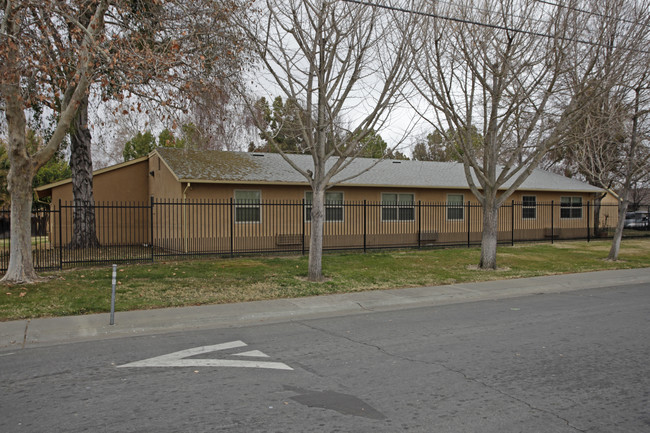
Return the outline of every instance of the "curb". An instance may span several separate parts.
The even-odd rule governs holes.
[[[650,267],[640,269],[603,271],[473,283],[464,283],[444,286],[422,287],[361,292],[321,296],[240,303],[119,312],[115,316],[115,325],[109,325],[109,313],[0,322],[0,348],[20,349],[37,345],[45,345],[198,329],[245,326],[263,323],[275,323],[302,319],[355,314],[500,299],[638,284],[650,284]]]

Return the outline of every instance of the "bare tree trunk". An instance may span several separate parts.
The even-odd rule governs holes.
[[[490,200],[486,195],[486,199],[483,204],[483,230],[481,244],[481,256],[479,266],[482,269],[497,269],[497,251],[498,229],[498,210],[499,208],[493,200]]]
[[[82,101],[74,121],[72,130],[70,134],[71,142],[71,155],[70,162],[72,173],[72,180],[74,207],[73,222],[73,236],[69,246],[73,248],[84,248],[98,246],[99,242],[96,233],[92,167],[91,146],[91,135],[88,125],[88,94]]]
[[[32,247],[31,244],[31,210],[33,198],[31,187],[31,180],[32,176],[25,172],[17,173],[14,171],[10,176],[9,184],[14,184],[11,193],[11,229],[10,262],[6,273],[1,281],[16,284],[30,283],[39,280],[33,265]],[[29,185],[29,188],[23,188],[24,185]]]
[[[311,236],[309,242],[309,272],[308,277],[309,281],[319,282],[323,280],[323,229],[325,222],[325,189],[318,187],[313,189],[313,195],[311,213]]]
[[[72,48],[58,44],[67,37],[42,38],[42,34],[54,34],[64,27],[70,8],[67,2],[44,2],[43,6],[36,2],[29,6],[20,2],[4,2],[4,16],[0,24],[3,60],[0,64],[0,97],[7,123],[10,170],[8,176],[8,189],[11,195],[11,243],[8,269],[2,281],[8,283],[29,283],[38,279],[34,268],[31,247],[31,207],[33,199],[32,182],[36,171],[52,158],[67,133],[89,85],[89,79],[98,67],[93,52],[98,45],[99,37],[104,31],[104,16],[109,6],[108,0],[93,1],[93,15],[86,28],[81,29],[82,38],[80,44]],[[56,125],[46,145],[31,155],[27,152],[25,136],[26,118],[25,109],[36,104],[47,105],[48,93],[56,93],[51,87],[52,74],[59,68],[75,68],[74,79],[66,81],[67,85],[60,94],[65,95],[56,120]],[[41,17],[51,15],[52,21],[42,20],[35,25],[31,15]],[[27,66],[37,64],[42,67],[41,74],[36,74]],[[53,48],[50,42],[57,47],[54,51],[46,53],[40,50]],[[36,81],[30,86],[23,85],[32,79]],[[45,44],[38,44],[41,39],[46,39]],[[76,65],[71,64],[70,59],[75,59]],[[36,57],[28,57],[37,52]]]
[[[626,214],[629,202],[627,198],[627,191],[624,191],[625,196],[619,203],[618,216],[618,220],[614,235],[610,249],[607,259],[608,260],[614,261],[618,260],[618,255],[619,255]]]
[[[37,280],[37,275],[34,269],[31,244],[31,210],[33,198],[32,183],[34,172],[29,156],[24,150],[25,136],[25,126],[26,122],[24,112],[19,108],[10,106],[6,113],[9,129],[8,151],[11,164],[7,179],[9,192],[11,197],[10,258],[7,271],[1,281],[16,284],[29,283]]]
[[[11,242],[9,255],[11,259],[5,275],[2,279],[3,282],[9,282],[13,284],[17,284],[30,283],[38,280],[34,266],[32,254],[31,219],[32,213],[32,192],[31,188],[21,188],[21,191],[14,188],[11,194]],[[28,180],[16,181],[16,175],[12,176],[14,184],[25,182]]]
[[[641,117],[640,102],[640,95],[643,87],[640,85],[635,88],[634,109],[632,120],[632,127],[629,146],[627,150],[625,165],[623,188],[619,204],[618,221],[611,247],[607,259],[614,261],[618,260],[624,225],[625,217],[629,203],[630,192],[632,188],[633,179],[640,167],[635,167],[637,154],[639,127],[639,118]],[[639,83],[645,83],[646,74],[643,73]]]

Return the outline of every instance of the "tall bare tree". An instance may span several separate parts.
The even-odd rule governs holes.
[[[598,45],[577,46],[576,41],[584,35],[585,23],[591,16],[579,13],[577,0],[560,3],[529,0],[465,0],[460,2],[428,4],[415,10],[419,15],[418,33],[412,40],[412,49],[416,56],[413,85],[431,107],[423,116],[444,136],[449,131],[467,131],[445,139],[457,142],[464,165],[466,178],[471,191],[484,208],[480,268],[495,269],[498,225],[498,209],[534,170],[543,156],[557,142],[559,126],[572,122],[576,104],[567,88],[567,74],[571,71],[583,88],[594,66],[592,53]],[[471,132],[474,125],[482,137],[482,142],[478,147]],[[599,28],[589,36],[594,40],[600,40]]]
[[[37,170],[53,156],[64,138],[82,100],[85,96],[95,70],[95,56],[105,28],[104,17],[109,6],[109,1],[98,1],[93,6],[93,12],[87,26],[77,24],[72,30],[82,35],[72,47],[64,40],[57,40],[55,53],[45,48],[45,42],[59,34],[58,27],[74,9],[68,2],[43,0],[37,3],[33,2],[4,0],[0,4],[0,59],[0,93],[8,128],[8,149],[10,168],[8,176],[8,188],[11,195],[11,233],[10,260],[7,272],[2,280],[6,282],[31,282],[37,278],[33,265],[31,246],[31,230],[32,180]],[[59,89],[48,88],[47,81],[51,68],[70,65],[76,72],[72,80],[65,85],[66,104],[61,107],[55,130],[45,146],[32,155],[26,151],[26,111],[32,104],[39,104],[50,98]]]
[[[32,260],[30,229],[32,194],[32,179],[37,170],[55,154],[87,97],[91,83],[98,83],[104,96],[122,98],[134,93],[144,95],[164,106],[175,104],[182,109],[189,92],[199,93],[215,85],[213,72],[231,61],[232,54],[240,52],[240,41],[230,33],[217,31],[225,16],[237,10],[235,3],[225,0],[217,5],[210,0],[42,0],[37,2],[26,0],[0,0],[0,106],[7,120],[10,167],[8,179],[12,210],[10,263],[3,282],[29,282],[37,279]],[[31,155],[25,145],[25,125],[35,106],[48,106],[55,114],[55,129],[46,145]],[[81,133],[87,122],[82,113],[79,119],[75,133]],[[137,14],[137,26],[133,26],[133,13]],[[234,77],[221,75],[225,83]]]
[[[588,92],[584,92],[581,99],[579,120],[568,127],[562,141],[561,151],[557,152],[563,159],[562,163],[572,166],[590,182],[611,191],[615,190],[619,201],[618,220],[608,258],[617,261],[631,191],[635,184],[648,178],[650,151],[649,134],[650,122],[650,40],[647,30],[650,26],[650,2],[643,0],[628,1],[620,0],[600,2],[599,16],[604,30],[603,48],[597,60],[597,71],[590,80]]]
[[[92,186],[92,174],[91,135],[88,117],[89,98],[90,88],[80,102],[77,112],[70,129],[70,165],[72,172],[72,188],[74,201],[73,222],[73,234],[70,246],[74,248],[81,248],[95,246],[99,244],[96,232],[93,191]],[[87,28],[92,17],[93,11],[93,2],[81,3],[77,12],[77,16],[68,20],[68,25],[71,30],[67,33],[69,38],[82,38],[84,33],[74,31],[77,22],[82,26]],[[61,68],[60,71],[67,76],[60,77],[64,83],[70,81],[74,68]]]
[[[650,179],[650,87],[646,75],[644,73],[635,76],[628,74],[620,75],[618,84],[604,95],[607,99],[603,101],[597,99],[582,107],[585,112],[583,118],[584,124],[570,134],[566,134],[562,144],[569,150],[572,160],[580,172],[593,183],[615,193],[618,200],[618,219],[608,256],[608,260],[618,260],[626,213],[630,202],[630,196],[635,185]],[[639,73],[639,68],[635,67],[634,72]]]
[[[636,182],[648,179],[648,174],[650,158],[650,131],[648,123],[650,112],[650,86],[647,79],[649,71],[644,71],[637,79],[636,83],[629,87],[630,100],[628,124],[629,128],[629,136],[621,151],[623,155],[623,162],[620,173],[621,177],[621,188],[619,194],[619,200],[618,221],[608,256],[608,260],[618,260],[626,213],[629,205],[631,192]],[[647,59],[644,65],[648,65]]]
[[[329,0],[267,0],[260,3],[261,13],[242,23],[266,73],[285,98],[299,104],[302,115],[296,117],[301,141],[313,159],[313,169],[307,169],[294,164],[261,121],[259,126],[267,142],[271,143],[290,165],[308,181],[313,192],[309,257],[309,281],[322,281],[322,256],[326,190],[334,185],[334,177],[348,167],[353,160],[363,152],[363,146],[359,145],[369,133],[380,130],[390,110],[394,107],[399,90],[406,83],[410,60],[406,42],[396,30],[401,29],[408,33],[407,16],[390,14],[367,4]],[[254,110],[255,105],[253,100],[250,105]],[[351,173],[352,177],[362,173]]]
[[[228,88],[231,82],[237,82],[246,57],[246,50],[242,48],[240,35],[232,17],[245,8],[245,2],[240,0],[226,0],[216,3],[209,0],[163,1],[151,0],[130,0],[122,10],[109,11],[108,21],[113,30],[120,32],[120,42],[112,44],[111,55],[125,60],[100,67],[105,73],[97,76],[98,81],[110,85],[94,87],[106,97],[120,97],[125,87],[147,100],[154,95],[148,104],[159,117],[160,103],[172,108],[169,113],[185,112],[183,123],[192,122],[195,135],[202,148],[213,148],[222,143],[231,143],[232,119],[239,119],[242,110],[234,115],[233,92]],[[75,203],[73,221],[74,229],[70,247],[80,248],[98,245],[98,240],[95,231],[94,200],[92,192],[92,170],[91,137],[88,94],[80,106],[70,132],[73,198]],[[76,20],[83,25],[87,23],[92,2],[81,2]],[[63,69],[62,73],[68,75],[73,71]],[[165,92],[151,91],[165,88]],[[155,57],[158,61],[148,62]],[[142,116],[142,108],[137,113]]]

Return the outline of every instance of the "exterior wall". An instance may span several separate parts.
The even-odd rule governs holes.
[[[302,200],[309,189],[306,185],[264,185],[204,184],[196,183],[186,190],[187,199],[156,210],[155,232],[160,234],[154,241],[154,245],[177,252],[241,251],[255,251],[309,248],[310,225],[303,209]],[[333,187],[331,191],[342,192],[346,205],[343,210],[343,221],[329,221],[324,224],[324,248],[348,248],[352,245],[374,247],[457,244],[466,242],[474,244],[480,243],[482,232],[482,215],[474,197],[468,190],[446,190],[368,187]],[[499,219],[499,240],[504,242],[525,240],[587,238],[588,226],[594,226],[593,194],[585,193],[538,192],[519,191],[506,202]],[[407,221],[384,221],[382,215],[381,194],[396,193],[413,193],[416,203],[413,207],[413,218]],[[235,207],[230,201],[236,190],[255,190],[261,193],[260,220],[255,222],[233,222]],[[449,219],[446,206],[447,194],[463,194],[464,206],[462,218],[455,220]],[[563,196],[581,198],[584,208],[568,217],[560,205]],[[525,217],[521,204],[523,196],[534,196],[537,204],[534,217]],[[467,208],[467,200],[473,203]],[[511,202],[519,203],[512,208]]]
[[[186,192],[186,198],[190,200],[230,200],[234,195],[234,190],[249,190],[260,191],[262,201],[299,201],[305,198],[305,193],[312,190],[308,185],[261,185],[214,183],[192,183]],[[476,202],[475,196],[467,189],[449,189],[415,188],[341,186],[335,186],[327,191],[344,193],[344,202],[381,202],[382,194],[389,193],[407,193],[414,194],[414,201],[446,203],[448,194],[463,194],[465,203],[469,201]],[[552,203],[559,204],[562,196],[580,196],[585,204],[588,201],[593,202],[594,198],[593,194],[589,193],[558,192],[552,191],[517,191],[505,202],[521,202],[523,196],[535,196],[538,203]],[[185,189],[186,184],[183,184],[183,188],[177,188],[174,195],[151,194],[156,197],[182,198],[179,189]]]
[[[122,167],[114,170],[104,171],[100,171],[93,176],[93,193],[96,202],[146,202],[148,198],[149,181],[147,172],[148,162],[145,160],[140,162]],[[57,204],[60,199],[63,202],[72,202],[73,198],[71,181],[52,188],[52,203]]]
[[[186,185],[181,185],[177,179],[157,154],[153,154],[149,159],[148,166],[148,171],[150,178],[147,201],[151,197],[158,199],[181,199],[183,195],[183,190]]]
[[[149,225],[149,215],[140,206],[147,203],[148,197],[148,162],[145,160],[131,164],[126,164],[120,168],[95,173],[93,177],[93,192],[96,205],[95,215],[96,219],[96,231],[101,245],[139,244],[146,242],[149,237],[148,231],[140,229]],[[67,182],[52,188],[52,209],[58,209],[61,202],[61,234],[58,223],[53,217],[50,222],[50,239],[53,246],[58,247],[61,237],[64,245],[71,239],[73,230],[73,203],[72,182]],[[116,205],[130,207],[126,209],[122,207],[117,211]]]

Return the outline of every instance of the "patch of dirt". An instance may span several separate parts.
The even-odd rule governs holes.
[[[320,281],[316,282],[309,281],[308,278],[308,277],[295,276],[294,278],[298,279],[298,280],[309,283],[318,284],[327,282],[332,281],[332,278],[324,278]]]

